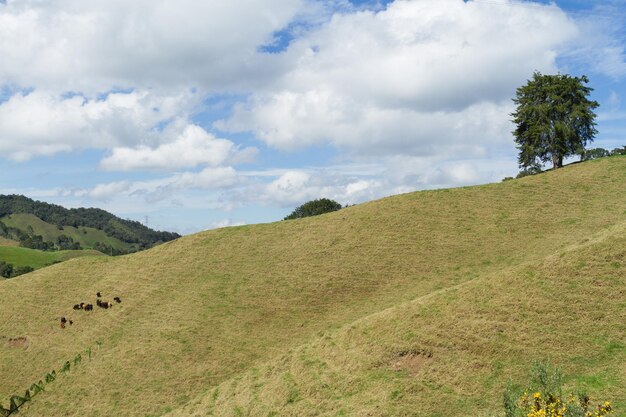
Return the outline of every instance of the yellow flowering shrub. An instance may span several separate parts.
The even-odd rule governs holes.
[[[533,367],[532,376],[532,383],[530,389],[525,389],[521,395],[514,387],[509,387],[504,395],[505,417],[601,417],[608,416],[614,412],[609,401],[593,406],[590,397],[585,394],[576,394],[570,393],[567,398],[563,398],[563,385],[561,373],[558,369],[554,369],[543,363],[538,363]]]

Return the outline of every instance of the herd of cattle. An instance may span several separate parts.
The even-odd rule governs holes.
[[[112,308],[114,304],[112,302],[106,301],[101,300],[102,297],[101,292],[97,292],[96,297],[96,305],[101,308],[106,309]],[[73,308],[76,311],[81,310],[88,311],[92,311],[94,308],[93,304],[83,302],[74,305]],[[73,320],[65,317],[60,317],[60,328],[65,329],[67,325],[73,325]],[[117,296],[112,299],[117,303],[121,303],[122,301],[120,297]]]

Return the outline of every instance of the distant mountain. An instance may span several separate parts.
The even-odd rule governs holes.
[[[24,247],[43,250],[61,250],[94,249],[110,255],[126,254],[149,248],[164,242],[181,237],[176,233],[153,230],[136,221],[122,219],[106,211],[96,208],[85,208],[67,209],[61,206],[33,200],[21,195],[0,195],[0,237],[17,242]]]

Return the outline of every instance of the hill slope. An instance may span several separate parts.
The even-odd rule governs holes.
[[[28,347],[23,349],[0,343],[0,399],[20,391],[85,348],[102,343],[96,355],[57,382],[19,412],[26,416],[56,415],[129,416],[160,415],[167,412],[219,412],[226,415],[311,414],[318,408],[330,416],[372,412],[376,415],[435,415],[433,401],[452,401],[454,412],[440,415],[460,415],[461,406],[490,410],[499,407],[499,398],[481,398],[480,392],[500,392],[509,375],[521,375],[530,361],[552,356],[596,385],[594,389],[605,397],[614,391],[623,405],[624,392],[613,388],[622,380],[609,374],[623,353],[624,328],[607,313],[623,314],[624,270],[619,250],[605,255],[604,250],[623,247],[623,224],[626,213],[626,158],[615,157],[574,165],[553,172],[499,184],[405,194],[345,209],[331,214],[294,221],[216,230],[182,238],[139,253],[123,257],[74,259],[0,284],[0,298],[13,301],[0,304],[0,337],[25,337]],[[391,361],[402,352],[430,352],[428,377],[419,379],[419,369],[398,383]],[[121,296],[124,302],[110,310],[78,314],[70,310],[79,301],[93,301],[95,292]],[[584,282],[595,282],[597,270],[602,278],[598,289],[563,280],[567,293],[553,309],[532,300],[551,299],[557,281],[576,271]],[[572,249],[586,242],[589,253],[580,259],[595,259],[586,270]],[[58,317],[69,314],[76,320],[73,328],[59,329]],[[575,302],[580,302],[583,320],[569,315]],[[599,365],[610,376],[604,379],[591,375]],[[585,335],[587,320],[599,325]],[[621,310],[604,298],[612,293]],[[551,337],[538,336],[545,325]],[[558,321],[571,316],[570,327]],[[618,257],[605,265],[603,256]],[[569,349],[554,349],[565,341]],[[593,356],[593,347],[606,353]]]
[[[53,224],[48,223],[31,214],[23,213],[6,215],[0,219],[6,226],[17,228],[23,231],[32,230],[32,233],[42,236],[43,240],[49,242],[56,242],[58,238],[62,235],[72,238],[73,241],[79,243],[81,247],[88,248],[94,248],[98,243],[103,244],[119,251],[133,251],[133,246],[132,244],[107,235],[104,231],[89,227],[76,227],[64,225],[60,228]]]
[[[626,415],[626,228],[625,221],[621,226],[598,234],[591,240],[559,251],[541,261],[483,276],[439,291],[359,320],[292,350],[280,357],[228,380],[167,416],[171,417],[216,415],[293,416],[488,416],[501,412],[502,394],[509,380],[527,383],[527,372],[536,360],[549,361],[563,367],[569,389],[589,392],[594,405],[609,399],[620,416]]]
[[[91,208],[66,209],[60,206],[34,200],[18,195],[0,195],[0,235],[17,240],[26,241],[30,236],[36,244],[38,235],[43,241],[58,246],[58,239],[62,236],[66,241],[69,237],[72,242],[78,243],[82,248],[91,249],[97,249],[107,253],[112,252],[127,253],[151,247],[159,243],[172,240],[181,236],[174,233],[155,231],[135,221],[121,219],[101,209]],[[27,247],[42,249],[36,246],[31,245]],[[7,226],[14,229],[7,231]]]

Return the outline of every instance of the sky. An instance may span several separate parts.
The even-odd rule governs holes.
[[[626,2],[606,0],[519,1],[503,0],[239,0],[235,1],[157,0],[0,0],[0,194],[18,194],[67,207],[98,207],[157,229],[187,234],[212,228],[280,220],[297,206],[314,198],[331,198],[345,205],[417,190],[497,182],[519,172],[510,118],[516,88],[524,85],[533,73],[588,75],[593,99],[599,101],[597,136],[592,146],[610,149],[626,145]]]

